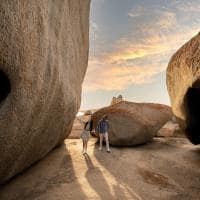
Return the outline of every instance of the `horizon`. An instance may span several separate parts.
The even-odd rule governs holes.
[[[170,105],[170,102],[167,90],[166,81],[166,69],[171,56],[183,45],[199,32],[200,22],[199,15],[200,11],[200,0],[190,0],[192,1],[180,0],[171,1],[163,0],[159,0],[155,1],[151,0],[140,1],[126,0],[122,1],[118,0],[93,0],[91,3],[90,20],[90,46],[87,72],[83,83],[82,96],[82,100],[80,110],[97,109],[109,105],[113,96],[117,97],[120,93],[126,101],[156,103]]]

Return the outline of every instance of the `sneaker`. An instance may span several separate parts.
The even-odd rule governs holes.
[[[107,150],[107,153],[111,153],[111,151],[109,150]]]

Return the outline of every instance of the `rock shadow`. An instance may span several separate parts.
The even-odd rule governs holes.
[[[99,145],[100,144],[96,143],[94,149],[94,155],[98,161],[100,165],[101,166],[102,166],[110,172],[115,180],[115,182],[110,186],[112,189],[114,197],[110,199],[129,199],[140,200],[142,199],[135,189],[132,183],[136,181],[134,181],[135,177],[131,175],[128,176],[131,177],[131,176],[134,178],[131,180],[127,180],[127,173],[131,172],[135,173],[131,170],[134,169],[130,166],[126,166],[126,163],[121,163],[120,161],[120,157],[121,157],[125,154],[121,151],[123,148],[124,152],[131,150],[127,146],[126,148],[118,147],[111,147],[111,153],[107,153],[105,145],[103,147],[103,151],[98,151]]]
[[[86,154],[84,155],[87,166],[87,168],[88,168],[85,176],[88,182],[92,188],[99,196],[102,200],[105,199],[115,199],[113,195],[112,195],[107,182],[105,178],[104,179],[104,174],[103,174],[98,166],[94,166],[94,165],[88,154]]]
[[[193,83],[192,86],[193,87],[188,88],[188,89],[184,98],[184,108],[186,119],[186,127],[185,131],[186,135],[190,141],[194,144],[200,144],[200,133],[199,135],[200,129],[200,125],[199,127],[200,121],[200,81],[199,79]]]
[[[79,191],[78,198],[83,200],[87,199],[75,175],[74,169],[71,156],[68,151],[65,144],[58,147],[51,152],[43,159],[38,162],[28,169],[23,173],[17,176],[9,182],[2,186],[0,190],[0,199],[9,200],[25,200],[46,199],[50,200],[61,199],[71,199],[77,195],[77,191]]]
[[[186,138],[174,139],[159,139],[155,138],[152,142],[145,145],[128,148],[111,148],[111,154],[107,154],[106,151],[100,152],[98,150],[98,144],[95,145],[94,151],[94,155],[98,162],[114,176],[119,185],[112,186],[115,191],[121,191],[121,198],[124,199],[127,195],[131,195],[132,199],[162,199],[158,196],[161,195],[163,199],[170,199],[183,194],[187,194],[192,199],[196,198],[199,191],[199,185],[200,181],[199,176],[200,173],[199,168],[199,157],[200,152],[199,148],[194,149]],[[156,193],[150,193],[153,189]],[[187,179],[185,176],[187,173]]]

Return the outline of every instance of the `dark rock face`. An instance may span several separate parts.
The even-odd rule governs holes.
[[[89,12],[90,0],[86,0],[82,1],[78,0],[36,0],[32,1],[14,0],[13,1],[1,0],[0,7],[0,109],[0,183],[2,183],[31,165],[31,164],[45,156],[48,152],[61,143],[70,133],[75,115],[79,108],[80,104],[81,87],[87,66],[88,56],[88,40]]]
[[[109,140],[112,145],[119,146],[133,146],[146,143],[152,140],[152,138],[156,135],[158,130],[168,121],[173,117],[172,112],[170,107],[163,105],[159,104],[143,103],[137,103],[122,101],[122,102],[103,108],[99,110],[92,115],[92,119],[94,120],[94,127],[96,127],[98,122],[102,117],[105,113],[108,117],[109,123]]]
[[[200,144],[200,33],[193,38],[183,46],[174,54],[169,63],[167,70],[167,83],[168,91],[170,96],[172,107],[174,113],[178,118],[181,125],[185,130],[186,135],[193,144]]]

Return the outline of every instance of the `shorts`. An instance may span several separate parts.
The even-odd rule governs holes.
[[[85,141],[88,141],[89,140],[89,136],[90,132],[85,130],[81,133],[81,134],[80,138]]]
[[[98,133],[104,135],[108,132],[100,132],[102,133]]]

